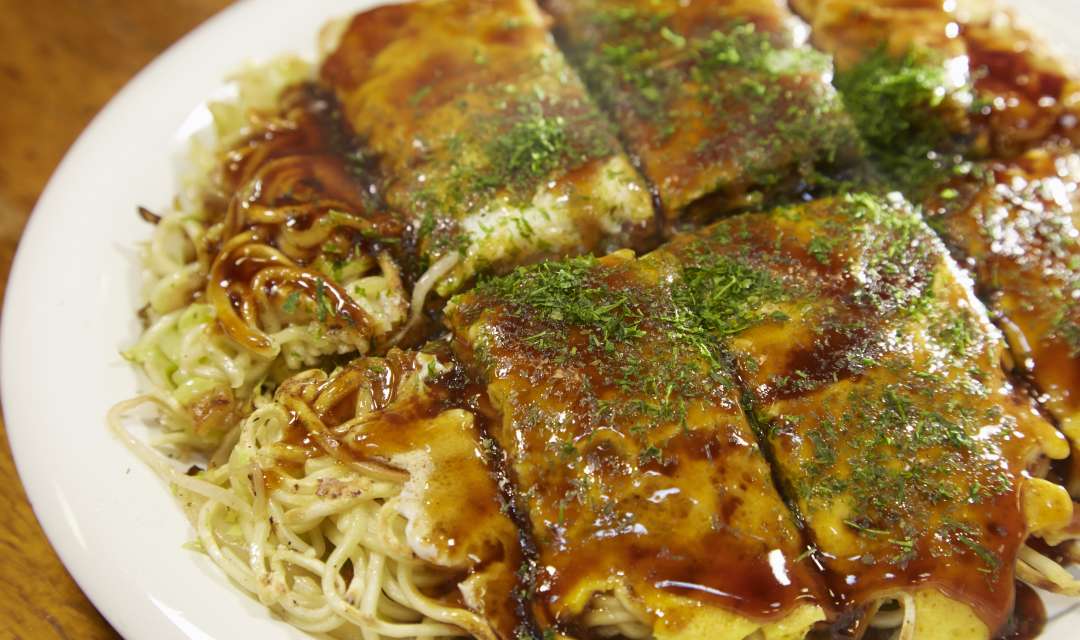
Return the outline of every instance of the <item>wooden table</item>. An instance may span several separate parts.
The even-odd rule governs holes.
[[[59,159],[90,119],[131,76],[176,39],[230,2],[219,0],[0,0],[0,139],[0,294],[4,288],[18,238],[35,202]],[[34,517],[15,472],[5,432],[0,423],[0,557],[0,638],[53,639],[94,639],[119,637],[88,601],[60,563]]]

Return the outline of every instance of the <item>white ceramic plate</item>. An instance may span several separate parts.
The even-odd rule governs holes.
[[[318,28],[328,20],[375,4],[375,0],[246,0],[228,9],[177,43],[129,83],[87,128],[56,171],[35,210],[20,247],[9,284],[2,330],[2,386],[5,418],[19,470],[36,513],[57,552],[86,593],[122,635],[133,640],[301,639],[307,636],[274,619],[259,605],[230,584],[205,556],[181,548],[191,537],[190,527],[163,484],[108,434],[102,418],[112,404],[136,392],[136,373],[117,353],[137,336],[137,245],[149,237],[149,228],[134,215],[137,203],[165,209],[175,190],[172,156],[190,127],[189,114],[220,87],[226,75],[246,61],[288,52],[312,52]],[[1058,44],[1080,55],[1080,33],[1070,27],[1080,22],[1080,6],[1072,0],[1031,1],[1024,14]],[[1043,638],[1058,640],[1075,637],[1070,627],[1080,626],[1080,610],[1064,614],[1064,600],[1047,600],[1057,616]]]

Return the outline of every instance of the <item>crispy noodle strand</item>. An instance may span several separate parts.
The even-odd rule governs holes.
[[[426,298],[441,279],[457,265],[461,258],[460,254],[456,252],[451,252],[438,260],[422,275],[413,288],[411,299],[411,313],[408,321],[402,329],[391,339],[390,344],[396,344],[405,337],[410,330],[417,326],[421,319]]]
[[[1080,596],[1080,582],[1057,562],[1033,549],[1025,544],[1020,550],[1017,565],[1017,577],[1026,583],[1058,594],[1075,597]]]
[[[652,629],[647,617],[631,599],[625,589],[618,589],[612,592],[595,595],[583,615],[581,622],[598,636],[603,638],[622,637],[631,640],[640,640],[652,637]]]
[[[900,593],[899,599],[901,607],[903,611],[903,618],[899,630],[895,636],[895,640],[914,640],[916,629],[916,605],[913,596],[909,593]]]

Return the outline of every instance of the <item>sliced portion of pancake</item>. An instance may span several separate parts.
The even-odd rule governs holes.
[[[931,106],[948,113],[951,133],[963,135],[978,153],[1009,157],[1055,136],[1080,142],[1080,84],[1068,64],[1048,50],[1043,40],[1027,31],[999,3],[987,0],[962,0],[955,2],[925,0],[796,0],[793,7],[811,24],[813,43],[837,59],[839,85],[843,87],[844,75],[878,76],[877,88],[883,93],[901,88],[886,72],[891,60],[914,58],[925,68],[918,79],[909,75],[904,81],[910,84],[932,80],[938,87]],[[912,115],[900,113],[901,120]]]
[[[1003,626],[1012,607],[1013,583],[1028,534],[1065,528],[1072,518],[1072,504],[1062,487],[1030,477],[1045,472],[1047,459],[1067,456],[1066,441],[1007,380],[1001,367],[1005,344],[946,251],[923,221],[903,201],[856,195],[758,214],[741,215],[693,235],[681,236],[660,250],[678,256],[708,331],[730,349],[782,487],[806,523],[829,586],[844,609],[873,613],[883,602],[900,601],[918,638],[991,637]],[[1040,492],[1054,499],[1030,501],[1043,509],[1022,509],[1022,497]]]
[[[1080,156],[1066,148],[1052,147],[1030,150],[1015,160],[972,165],[929,194],[925,203],[927,219],[974,274],[982,297],[987,300],[1010,345],[1016,367],[1030,376],[1042,395],[1043,404],[1058,421],[1061,429],[1080,451],[1080,311]],[[1068,479],[1072,493],[1080,497],[1080,473],[1072,472]],[[1080,458],[1073,456],[1072,465],[1080,464]]]
[[[818,172],[841,167],[856,139],[831,85],[831,60],[804,45],[801,25],[780,2],[644,0],[548,0],[543,6],[555,16],[558,35],[595,96],[617,122],[628,151],[657,190],[666,218],[672,222],[689,209],[709,214],[760,203],[762,194],[788,195],[821,186]]]
[[[846,71],[865,59],[877,49],[882,48],[891,55],[901,56],[913,48],[933,50],[939,53],[942,60],[954,60],[966,54],[963,44],[949,26],[957,17],[946,7],[947,3],[929,0],[792,0],[788,3],[811,27],[810,41],[817,47],[833,56],[840,71]]]
[[[657,253],[638,260],[627,250],[600,259],[581,258],[520,269],[452,299],[447,314],[456,354],[484,382],[491,406],[490,434],[504,450],[522,511],[527,514],[537,551],[530,592],[538,621],[574,637],[732,638],[801,638],[825,614],[815,602],[820,592],[804,553],[800,532],[773,485],[770,470],[738,401],[739,393],[722,353],[701,330],[699,318],[688,307],[679,264],[670,255]]]
[[[548,33],[546,19],[531,0],[428,0],[382,7],[357,15],[345,29],[340,42],[322,65],[321,77],[340,97],[346,120],[367,144],[385,178],[384,193],[387,203],[406,217],[420,258],[417,273],[428,273],[419,290],[435,285],[440,294],[450,294],[481,270],[501,270],[543,258],[642,245],[655,227],[650,194],[618,143],[606,118],[600,113]]]
[[[795,5],[815,26],[813,41],[839,58],[838,85],[887,186],[899,188],[926,207],[929,219],[960,264],[973,270],[978,292],[1007,337],[1016,367],[1032,380],[1046,407],[1080,453],[1078,405],[1072,388],[1080,373],[1080,324],[1076,302],[1080,294],[1080,245],[1076,236],[1078,111],[1080,89],[1076,74],[992,2],[960,2],[947,11],[941,2],[878,2],[819,0]],[[1080,456],[1074,456],[1067,479],[1073,495],[1080,496]],[[876,44],[887,35],[884,49]]]

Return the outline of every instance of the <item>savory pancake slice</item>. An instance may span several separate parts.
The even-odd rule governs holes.
[[[909,107],[932,107],[947,115],[950,133],[965,137],[965,147],[997,157],[1011,156],[1054,137],[1080,142],[1080,83],[1068,64],[1048,50],[1043,41],[1018,24],[1013,16],[993,0],[961,0],[955,3],[938,0],[796,0],[793,7],[811,24],[814,45],[835,56],[838,69],[837,85],[843,90],[847,77],[864,78],[881,93],[901,91],[926,82],[936,85],[931,103]],[[918,62],[917,68],[898,73],[894,62],[906,59]],[[911,117],[912,112],[895,114],[901,122]]]
[[[955,37],[949,25],[956,18],[941,0],[791,0],[789,4],[811,27],[811,40],[815,46],[833,56],[839,71],[846,71],[863,60],[876,49],[881,48],[892,55],[901,56],[913,48],[933,50],[945,61],[956,61],[965,54],[963,43]]]
[[[600,113],[552,40],[544,16],[531,0],[425,0],[420,2],[380,7],[355,16],[322,66],[321,77],[340,96],[346,120],[367,144],[385,178],[384,194],[388,204],[406,216],[420,256],[419,271],[428,270],[421,291],[434,284],[441,295],[451,293],[482,269],[501,270],[545,257],[640,246],[655,226],[649,191],[622,151],[605,117]]]
[[[1029,375],[1041,393],[1043,404],[1058,421],[1062,430],[1080,451],[1080,299],[1080,156],[1067,149],[1051,147],[1029,151],[1015,160],[978,164],[931,192],[925,203],[928,220],[961,261],[973,271],[982,297],[987,300],[1007,338],[1017,367]],[[1073,472],[1068,479],[1072,493],[1080,497],[1080,472]],[[1073,466],[1080,462],[1074,454]]]
[[[1075,302],[1080,295],[1080,245],[1077,240],[1077,120],[1080,97],[1076,76],[992,3],[959,3],[955,11],[945,11],[941,2],[845,2],[821,0],[801,3],[797,8],[815,24],[814,40],[837,55],[841,70],[836,80],[848,108],[867,141],[871,160],[880,168],[889,187],[898,187],[926,206],[932,223],[959,262],[973,271],[978,292],[1007,337],[1015,365],[1033,381],[1047,409],[1080,453],[1080,411],[1072,387],[1080,378],[1080,322]],[[1080,458],[1074,456],[1067,480],[1074,495],[1080,496]],[[888,32],[888,46],[881,50],[875,43]]]
[[[1065,458],[1069,449],[1061,435],[1035,411],[1029,398],[1010,384],[1002,371],[1003,343],[965,279],[928,227],[902,200],[854,195],[730,219],[693,235],[681,236],[659,251],[677,255],[707,332],[730,349],[782,487],[808,526],[816,560],[824,567],[830,588],[844,611],[863,611],[862,630],[883,603],[900,602],[904,615],[889,615],[919,638],[990,638],[1002,628],[1013,605],[1013,575],[1034,581],[1026,561],[1037,555],[1023,544],[1030,533],[1054,539],[1072,518],[1072,502],[1062,487],[1034,477],[1045,472],[1047,458]]]
[[[805,557],[799,528],[773,486],[770,471],[738,401],[739,394],[722,353],[713,346],[687,302],[677,262],[662,253],[637,259],[628,250],[599,259],[587,257],[523,268],[452,299],[447,314],[457,355],[484,382],[491,405],[490,434],[504,450],[522,512],[526,513],[536,551],[531,590],[537,620],[562,634],[580,637],[731,638],[800,638],[825,615],[814,599],[821,593]]]
[[[595,96],[619,124],[625,145],[657,191],[666,218],[672,222],[689,208],[711,213],[760,203],[761,195],[789,194],[818,186],[818,171],[842,165],[855,139],[831,84],[832,61],[802,44],[802,28],[781,2],[733,0],[548,0],[543,4],[555,17],[561,40]]]

